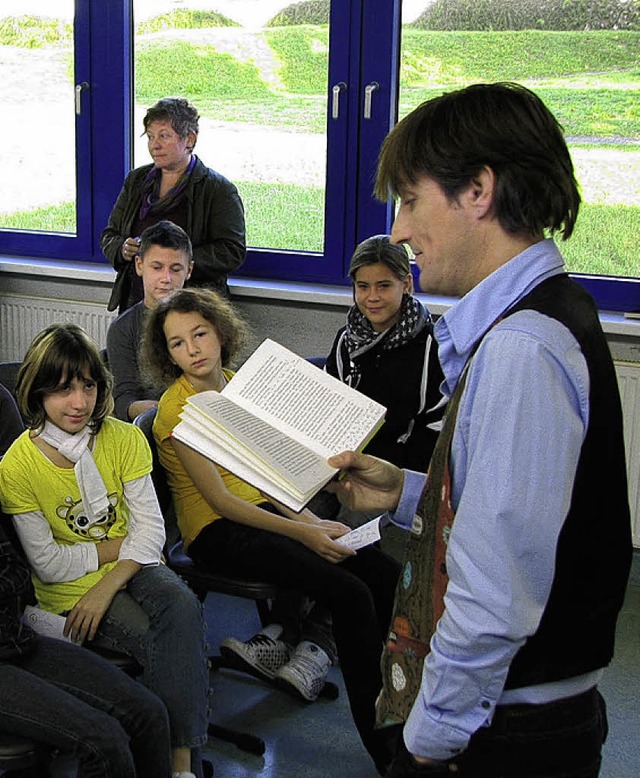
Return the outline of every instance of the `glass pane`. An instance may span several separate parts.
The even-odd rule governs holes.
[[[162,96],[182,96],[192,101],[201,115],[196,153],[206,165],[234,181],[245,204],[248,246],[320,252],[323,248],[326,163],[326,131],[328,48],[328,4],[303,4],[299,10],[292,4],[275,0],[134,0],[135,44],[135,89],[134,166],[150,162],[145,139],[140,137],[145,110]]]
[[[403,0],[400,118],[427,98],[479,81],[515,80],[536,91],[563,125],[584,199],[574,234],[560,245],[570,272],[630,277],[640,275],[637,241],[640,225],[640,8],[626,0],[612,0],[608,3],[532,2],[528,0],[488,0],[482,3],[464,3],[457,0]]]
[[[0,188],[0,227],[15,230],[76,234],[76,173],[74,89],[74,42],[73,38],[74,0],[2,0],[0,11],[0,96],[3,120],[0,124],[3,175],[6,185]]]

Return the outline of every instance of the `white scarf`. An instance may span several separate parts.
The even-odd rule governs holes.
[[[75,434],[69,434],[47,420],[40,435],[44,441],[56,449],[63,456],[74,464],[74,470],[81,495],[82,501],[87,516],[91,525],[104,517],[109,509],[109,504],[106,487],[94,460],[89,445],[92,433],[88,425],[81,431]]]

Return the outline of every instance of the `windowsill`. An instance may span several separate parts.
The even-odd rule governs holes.
[[[229,278],[229,284],[232,295],[238,298],[259,298],[264,301],[307,303],[311,305],[329,305],[348,308],[353,300],[351,290],[347,287],[295,282],[282,282],[260,279],[243,278]],[[0,257],[0,274],[17,274],[22,276],[49,277],[64,281],[94,283],[110,287],[116,274],[110,266],[73,261],[59,262],[48,260],[6,257]],[[622,313],[601,311],[599,317],[606,334],[640,337],[640,320],[626,319]],[[451,298],[419,294],[418,296],[435,316],[446,312],[455,301]]]

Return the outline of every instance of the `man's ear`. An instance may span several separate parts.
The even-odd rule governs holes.
[[[492,209],[497,181],[495,173],[492,168],[485,165],[471,180],[467,189],[466,193],[469,205],[474,208],[476,215],[481,218],[487,215]]]
[[[189,264],[187,271],[186,278],[185,280],[188,280],[191,276],[193,269],[194,266],[194,262],[192,260]]]
[[[134,259],[135,265],[135,269],[138,276],[142,277],[143,273],[142,268],[142,262],[143,262],[142,258],[138,255],[136,255]]]

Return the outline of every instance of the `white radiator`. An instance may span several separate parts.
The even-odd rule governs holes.
[[[107,312],[104,305],[49,298],[30,298],[5,295],[0,297],[0,361],[21,361],[34,336],[52,322],[73,322],[84,328],[97,342],[102,349],[106,345],[106,330],[116,314]]]
[[[627,362],[617,361],[615,364],[622,404],[624,421],[624,432],[629,490],[629,497],[632,525],[634,547],[640,547],[640,362]]]

